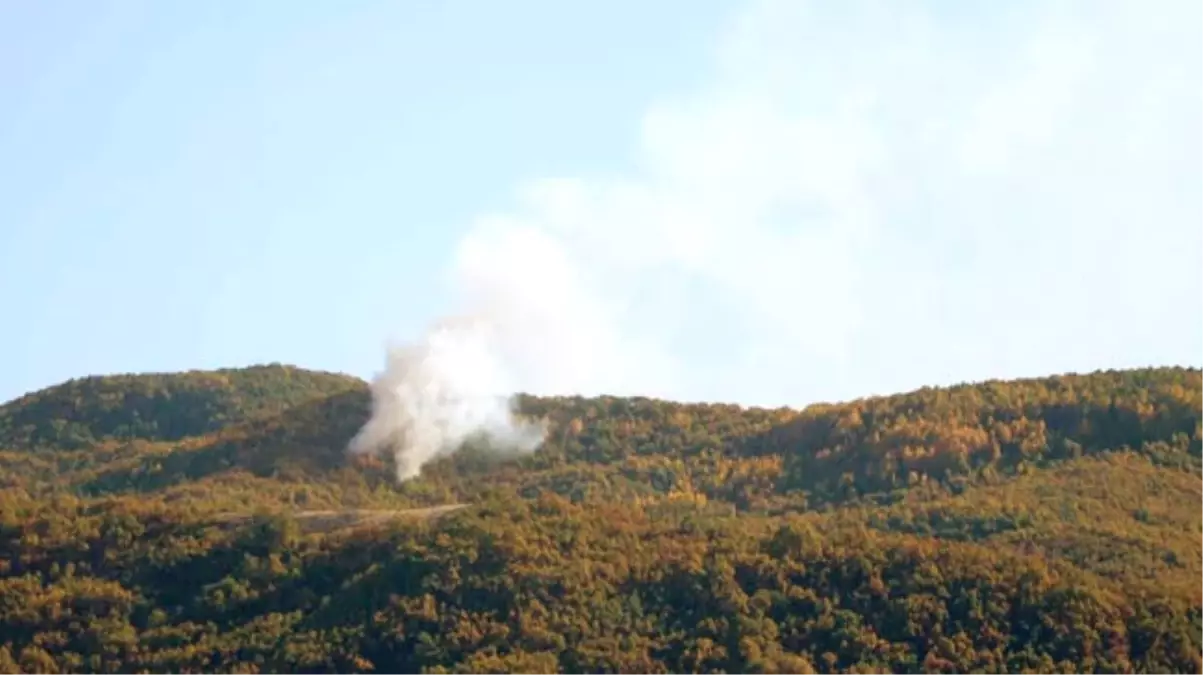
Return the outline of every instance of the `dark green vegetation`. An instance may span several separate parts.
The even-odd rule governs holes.
[[[423,477],[398,489],[386,461],[347,458],[342,450],[369,412],[366,385],[354,378],[274,366],[219,372],[83,379],[25,397],[0,408],[0,672],[29,671],[728,672],[1199,672],[1203,667],[1203,523],[1201,465],[1203,381],[1198,370],[1165,368],[963,386],[791,411],[614,398],[522,399],[523,413],[551,420],[550,440],[535,455],[500,463],[478,452],[464,452],[428,467]],[[402,510],[456,503],[470,505],[431,517]]]

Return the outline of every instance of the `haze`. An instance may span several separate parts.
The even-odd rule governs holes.
[[[385,341],[415,342],[447,316],[488,315],[505,388],[536,393],[607,393],[790,406],[962,381],[1146,365],[1198,365],[1203,333],[1200,282],[1203,277],[1203,6],[1190,0],[1149,2],[736,2],[586,3],[514,2],[167,3],[99,2],[6,3],[0,12],[0,285],[7,300],[0,399],[91,373],[191,369],[279,361],[370,377],[382,368]]]

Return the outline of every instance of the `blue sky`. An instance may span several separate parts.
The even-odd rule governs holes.
[[[776,404],[800,404],[965,380],[1151,364],[1199,364],[1203,333],[1203,191],[1199,3],[1166,1],[1154,15],[1129,2],[904,3],[443,1],[53,2],[0,5],[0,280],[9,319],[0,335],[0,400],[84,374],[216,367],[275,361],[370,376],[383,365],[384,340],[417,341],[438,317],[483,309],[503,318],[498,350],[516,388],[540,391],[605,391]]]
[[[505,200],[513,182],[549,171],[590,171],[621,166],[642,104],[657,92],[688,83],[729,6],[713,3],[619,3],[506,2],[222,2],[209,3],[91,2],[5,3],[0,13],[0,173],[0,280],[13,320],[0,338],[1,399],[79,374],[212,367],[278,360],[369,375],[380,365],[385,335],[418,331],[442,304],[437,272],[473,213]]]

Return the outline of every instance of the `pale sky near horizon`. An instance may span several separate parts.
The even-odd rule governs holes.
[[[0,288],[7,302],[0,342],[0,400],[82,375],[237,366],[276,361],[369,377],[382,366],[385,340],[413,340],[442,316],[461,314],[469,297],[508,312],[516,388],[797,405],[969,380],[1148,365],[1200,365],[1203,332],[1203,4],[1186,0],[973,1],[683,0],[566,3],[540,0],[158,2],[150,0],[0,3]]]

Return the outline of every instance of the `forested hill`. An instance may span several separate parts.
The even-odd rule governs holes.
[[[177,440],[214,431],[224,426],[258,416],[281,413],[298,405],[366,386],[359,378],[274,364],[238,369],[81,378],[26,395],[0,407],[0,447],[15,449],[74,449],[107,439]]]
[[[519,398],[521,413],[550,420],[548,441],[531,456],[505,460],[473,447],[428,466],[420,478],[398,487],[387,460],[348,458],[343,449],[370,411],[367,384],[352,377],[276,365],[219,371],[83,378],[0,405],[0,672],[114,671],[645,672],[1200,672],[1203,668],[1203,421],[1203,379],[1198,369],[1157,368],[965,385],[793,410],[681,404],[640,398]],[[466,507],[423,512],[414,509],[454,504]]]

